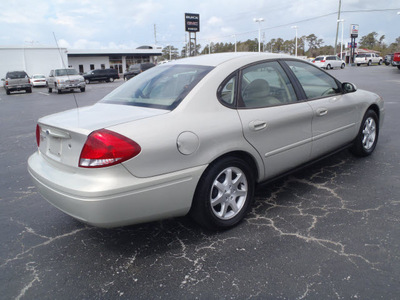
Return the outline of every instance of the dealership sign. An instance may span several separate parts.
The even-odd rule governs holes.
[[[351,24],[350,30],[351,36],[351,38],[356,38],[358,37],[359,25],[357,24]]]
[[[199,14],[187,13],[185,13],[185,31],[190,32],[199,32],[200,30],[200,19]]]

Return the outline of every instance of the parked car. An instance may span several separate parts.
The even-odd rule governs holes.
[[[88,84],[93,81],[101,81],[112,82],[116,79],[120,78],[117,70],[115,69],[110,68],[108,69],[97,69],[90,71],[83,75],[83,76],[85,80],[86,84]]]
[[[48,91],[50,94],[53,90],[57,90],[58,94],[61,94],[62,92],[67,90],[72,91],[75,89],[80,89],[81,92],[85,92],[85,81],[83,76],[79,75],[75,69],[69,68],[71,69],[56,69],[51,71],[47,80],[48,82]]]
[[[393,66],[397,66],[398,69],[400,69],[400,52],[396,52],[398,53],[394,53],[393,56],[392,64]]]
[[[45,75],[39,74],[33,74],[31,78],[31,82],[33,87],[43,86],[47,86],[47,81]]]
[[[139,63],[141,64],[136,64],[129,66],[128,71],[124,73],[124,80],[126,81],[139,74],[155,66],[155,64],[151,63]]]
[[[345,61],[341,60],[338,56],[334,55],[329,55],[331,56],[317,56],[312,62],[317,66],[321,68],[329,69],[338,68],[345,68]]]
[[[362,64],[367,64],[365,65],[370,66],[373,64],[377,64],[381,65],[383,62],[383,58],[377,54],[373,53],[363,53],[361,54],[357,54],[354,62],[359,66]]]
[[[3,86],[5,90],[7,95],[10,95],[11,92],[24,90],[28,93],[32,93],[32,85],[30,79],[28,75],[25,71],[9,71],[11,72],[7,72],[5,78],[2,79],[3,83]]]
[[[393,58],[393,54],[389,54],[385,56],[384,61],[384,62],[386,66],[391,65]]]
[[[93,106],[66,111],[41,118],[36,126],[36,138],[38,149],[28,160],[29,171],[39,191],[50,203],[78,220],[100,227],[114,227],[190,214],[199,224],[212,229],[224,229],[234,226],[243,219],[253,204],[255,185],[288,172],[300,166],[347,147],[357,156],[367,156],[374,152],[384,117],[384,100],[374,93],[356,89],[353,84],[339,81],[323,70],[301,59],[275,54],[238,52],[207,55],[183,59],[155,67],[123,84]]]

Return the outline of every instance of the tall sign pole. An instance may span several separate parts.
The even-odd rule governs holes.
[[[197,47],[196,33],[200,31],[200,18],[199,14],[189,13],[185,13],[185,31],[189,33],[189,56],[194,56],[195,53],[196,55],[196,45]],[[194,48],[192,53],[192,51],[192,40],[194,43]],[[192,34],[194,35],[192,38]]]
[[[351,24],[350,28],[351,46],[351,52],[350,63],[354,63],[354,58],[356,45],[355,41],[358,36],[359,29],[359,25],[357,24]]]

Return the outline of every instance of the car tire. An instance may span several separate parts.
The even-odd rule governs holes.
[[[360,66],[360,64],[357,64],[357,66]]]
[[[328,71],[328,69],[332,69],[331,65],[329,63],[326,68]]]
[[[189,214],[197,223],[206,228],[213,230],[227,229],[236,225],[244,218],[251,206],[254,200],[254,176],[248,164],[241,159],[234,157],[224,157],[210,165],[203,174],[198,183],[193,200],[192,207]]]
[[[378,64],[381,65],[382,65],[382,60],[380,60]]]
[[[357,156],[364,157],[370,155],[374,150],[376,146],[378,140],[379,132],[379,119],[377,115],[374,111],[370,109],[365,114],[360,127],[359,132],[357,136],[351,149],[350,148],[351,152]]]
[[[114,82],[114,78],[110,77],[108,81],[110,82]]]
[[[60,94],[62,94],[62,90],[58,89],[57,85],[55,85],[55,89],[57,89],[57,93]]]
[[[398,66],[397,67],[400,71],[400,66]]]
[[[85,82],[86,84],[90,84],[90,80],[88,79],[86,79]]]
[[[367,66],[371,66],[372,64],[372,62],[370,61],[368,61]]]
[[[10,95],[11,94],[9,90],[7,88],[6,93],[8,95]]]
[[[341,69],[344,69],[345,68],[345,64],[344,63],[341,65]]]
[[[32,93],[32,88],[29,88],[27,89],[26,90],[27,93]]]
[[[84,88],[80,88],[81,93],[82,92],[85,92],[85,86]]]

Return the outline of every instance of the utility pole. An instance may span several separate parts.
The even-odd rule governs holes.
[[[157,39],[156,28],[156,24],[154,24],[154,31],[155,45],[157,45]]]
[[[338,36],[339,26],[339,22],[337,22],[336,36],[335,40],[335,44],[334,51],[336,52],[332,54],[335,54],[337,53],[337,44]],[[341,0],[339,0],[339,4],[338,15],[337,20],[340,20],[341,6]]]

